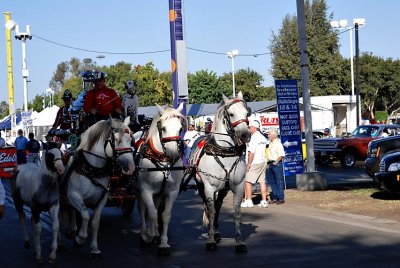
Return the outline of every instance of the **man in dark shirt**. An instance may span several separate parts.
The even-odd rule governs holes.
[[[32,163],[39,164],[40,162],[39,152],[40,150],[40,144],[35,138],[34,140],[34,135],[33,133],[29,133],[28,138],[29,136],[29,140],[26,145],[26,149],[28,152],[28,156],[27,161],[28,163]]]

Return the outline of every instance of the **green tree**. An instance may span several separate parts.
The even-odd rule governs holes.
[[[325,0],[314,0],[311,2],[307,0],[305,7],[309,56],[310,74],[310,87],[312,95],[332,95],[340,93],[341,56],[339,52],[338,42],[338,38],[335,31],[331,29],[330,24],[333,15],[327,15],[327,6]],[[300,79],[300,64],[298,43],[297,20],[296,16],[287,15],[284,19],[278,34],[272,33],[272,38],[269,47],[272,54],[272,69],[271,74],[276,79]]]
[[[228,84],[221,81],[217,75],[214,71],[203,70],[199,70],[193,74],[188,74],[189,99],[189,103],[214,103],[222,101],[222,94],[228,95],[232,92],[231,88]]]

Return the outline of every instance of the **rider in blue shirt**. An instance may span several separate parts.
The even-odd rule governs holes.
[[[19,129],[18,132],[18,136],[15,140],[14,144],[16,148],[17,160],[17,164],[25,164],[26,162],[26,145],[28,141],[28,139],[27,138],[23,136],[23,132],[22,129]]]

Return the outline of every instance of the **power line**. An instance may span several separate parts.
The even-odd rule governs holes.
[[[53,41],[43,37],[36,35],[33,34],[31,35],[43,41],[56,45],[76,50],[94,53],[100,54],[119,55],[137,55],[154,54],[161,53],[170,52],[170,49],[150,51],[138,52],[118,52],[102,51],[86,49],[72,46]],[[189,47],[186,49],[190,50],[203,53],[227,56],[226,52],[221,52],[201,49]],[[242,53],[237,55],[237,56],[244,57],[255,57],[269,55],[274,53],[270,51],[271,52],[253,53]],[[352,27],[340,32],[334,34],[337,36],[347,32],[353,29],[355,27]]]

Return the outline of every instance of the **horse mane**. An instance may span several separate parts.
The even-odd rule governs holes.
[[[229,105],[235,99],[230,99],[228,103],[224,103],[224,101],[221,102],[217,109],[216,115],[214,119],[214,123],[212,125],[212,132],[216,132],[216,128],[219,124],[219,121],[222,120],[223,116],[223,114],[225,106]]]
[[[157,124],[160,120],[164,121],[168,119],[169,118],[178,117],[184,120],[185,124],[186,122],[186,118],[179,112],[175,109],[169,106],[167,106],[163,114],[157,113],[157,114],[154,118],[149,129],[148,135],[146,141],[147,142],[154,135],[158,133]]]
[[[111,120],[104,120],[98,122],[90,127],[86,131],[81,137],[81,142],[77,150],[91,150],[93,147],[100,139],[104,140],[111,135],[112,127],[117,127],[119,131],[123,131],[123,126],[124,126],[122,122]],[[114,122],[114,126],[113,126],[113,122]]]

